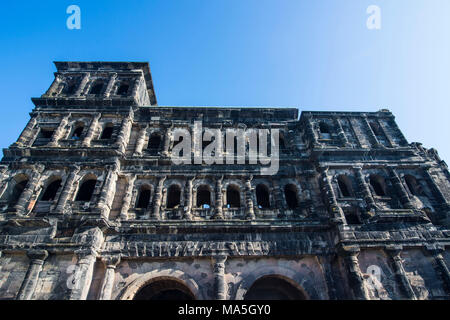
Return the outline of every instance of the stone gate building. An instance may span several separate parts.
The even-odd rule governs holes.
[[[393,299],[448,299],[450,295],[449,250],[450,178],[447,166],[434,149],[426,149],[419,143],[408,143],[388,110],[373,112],[302,112],[300,117],[297,109],[279,108],[172,107],[158,106],[148,63],[90,62],[57,62],[54,82],[45,94],[32,100],[35,106],[28,123],[17,141],[5,150],[0,166],[0,299]],[[219,129],[279,129],[279,171],[274,175],[260,175],[261,164],[172,164],[172,151],[177,142],[173,133],[176,128],[192,129],[195,121],[201,121],[204,127]]]

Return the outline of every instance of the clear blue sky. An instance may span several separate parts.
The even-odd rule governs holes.
[[[450,148],[448,142],[450,135],[450,0],[270,0],[100,1],[4,1],[0,8],[1,71],[0,76],[1,110],[0,115],[0,147],[5,148],[15,141],[28,120],[28,113],[34,108],[29,98],[40,96],[52,83],[55,60],[99,60],[120,61],[129,60],[150,62],[159,105],[180,106],[262,106],[297,107],[302,110],[371,111],[387,108],[391,110],[409,142],[423,142],[425,147],[436,147],[443,159],[450,161]],[[81,7],[82,30],[68,30],[66,26],[66,8],[73,3]],[[382,30],[368,30],[366,9],[371,4],[381,7]]]

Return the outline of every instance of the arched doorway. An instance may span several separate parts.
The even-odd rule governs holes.
[[[298,288],[289,281],[277,276],[268,275],[270,276],[264,276],[255,281],[246,293],[243,300],[305,300],[307,299],[304,293]]]
[[[134,297],[134,300],[195,300],[195,296],[188,287],[178,281],[171,279],[161,279],[159,280],[153,281],[142,288],[138,291]]]

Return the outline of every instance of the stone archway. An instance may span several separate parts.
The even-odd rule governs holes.
[[[327,296],[323,294],[319,294],[310,280],[302,274],[290,269],[278,266],[276,267],[265,267],[254,270],[248,276],[243,279],[239,285],[235,295],[235,300],[241,300],[245,299],[247,293],[255,283],[259,288],[272,286],[276,283],[283,284],[284,290],[284,294],[288,294],[290,296],[307,300],[314,300],[327,299]],[[263,283],[263,279],[272,280],[269,283],[265,281]],[[257,281],[261,279],[261,283],[259,285]]]
[[[168,269],[160,271],[156,270],[147,273],[137,278],[128,285],[120,296],[120,300],[169,300],[173,299],[178,300],[189,300],[204,299],[197,283],[185,273],[179,270]]]
[[[298,288],[298,286],[291,281],[277,275],[270,275],[261,277],[253,283],[251,287],[248,289],[243,298],[245,300],[307,300],[306,296],[302,290]]]

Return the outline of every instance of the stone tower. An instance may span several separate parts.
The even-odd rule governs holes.
[[[129,62],[57,62],[54,82],[45,94],[32,100],[35,106],[27,125],[16,142],[6,149],[0,165],[0,299],[401,299],[448,299],[450,295],[449,250],[450,178],[448,169],[435,150],[423,148],[420,143],[408,143],[388,110],[373,112],[302,112],[300,118],[297,109],[277,108],[175,107],[158,106],[148,63]],[[195,132],[200,123],[200,150],[208,150],[207,132],[214,132],[215,156],[221,149],[228,162],[206,163],[196,150],[182,153],[190,159],[178,165],[173,162],[174,151],[181,142],[180,131]],[[271,154],[277,154],[277,171],[273,174],[263,173],[261,163],[251,161],[251,138],[227,140],[228,132],[258,132],[255,139],[258,148],[277,139],[277,148],[271,145]],[[236,151],[243,151],[244,157],[240,159]]]

